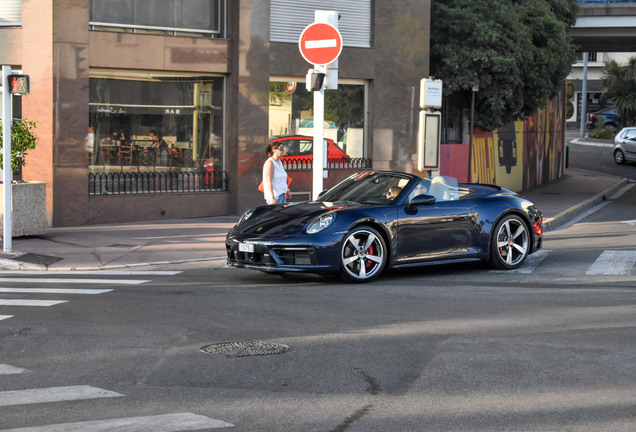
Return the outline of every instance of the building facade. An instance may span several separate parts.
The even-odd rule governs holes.
[[[20,68],[31,77],[31,94],[15,102],[21,118],[37,121],[38,147],[28,154],[22,178],[47,182],[47,215],[51,226],[61,226],[238,214],[264,200],[258,189],[269,135],[310,135],[313,118],[310,93],[305,88],[305,76],[309,67],[300,54],[297,41],[302,29],[314,21],[314,10],[337,10],[344,47],[338,61],[339,78],[338,89],[325,91],[325,137],[332,138],[358,165],[333,166],[323,184],[330,186],[358,167],[411,170],[415,150],[420,78],[428,77],[430,2],[425,0],[350,1],[234,0],[5,0],[0,8],[0,63]],[[291,168],[296,193],[309,193],[311,170],[303,164]]]
[[[606,63],[613,60],[622,65],[627,64],[630,58],[636,56],[636,53],[630,52],[590,52],[588,55],[587,76],[587,89],[586,114],[583,119],[587,118],[587,114],[593,113],[602,109],[608,106],[608,101],[601,101],[602,88],[603,68]],[[570,124],[575,124],[580,125],[580,115],[582,107],[582,96],[583,82],[585,75],[585,66],[582,53],[578,53],[576,62],[567,78],[573,85],[573,93],[571,99],[573,107],[572,114],[565,119]]]

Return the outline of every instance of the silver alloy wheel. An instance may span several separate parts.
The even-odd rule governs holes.
[[[617,164],[621,164],[625,163],[625,158],[623,153],[622,150],[618,149],[617,148],[614,152],[614,157],[615,161]]]
[[[380,274],[384,267],[386,262],[386,249],[384,241],[381,235],[376,231],[369,227],[362,227],[354,229],[348,233],[342,245],[341,252],[341,263],[342,275],[348,280],[354,282],[367,282],[375,278]]]
[[[500,268],[513,269],[519,267],[525,260],[529,252],[529,233],[526,224],[517,216],[511,216],[504,217],[498,224],[497,228],[493,251],[496,255],[496,260],[495,265]]]

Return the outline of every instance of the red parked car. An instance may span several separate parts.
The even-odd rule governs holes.
[[[274,136],[269,138],[269,143],[278,142],[284,147],[284,153],[281,159],[285,163],[294,162],[313,162],[313,137],[300,135],[285,135],[283,136]],[[330,138],[323,139],[327,142],[328,160],[344,161],[349,161],[350,157]]]

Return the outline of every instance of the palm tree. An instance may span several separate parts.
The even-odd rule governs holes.
[[[620,65],[614,59],[604,64],[602,81],[603,88],[601,100],[610,102],[619,112],[623,125],[630,125],[636,123],[636,57],[631,57],[626,65]]]

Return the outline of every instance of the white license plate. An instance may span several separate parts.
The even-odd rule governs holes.
[[[254,251],[254,246],[253,244],[239,243],[239,251],[242,252],[253,253]]]

